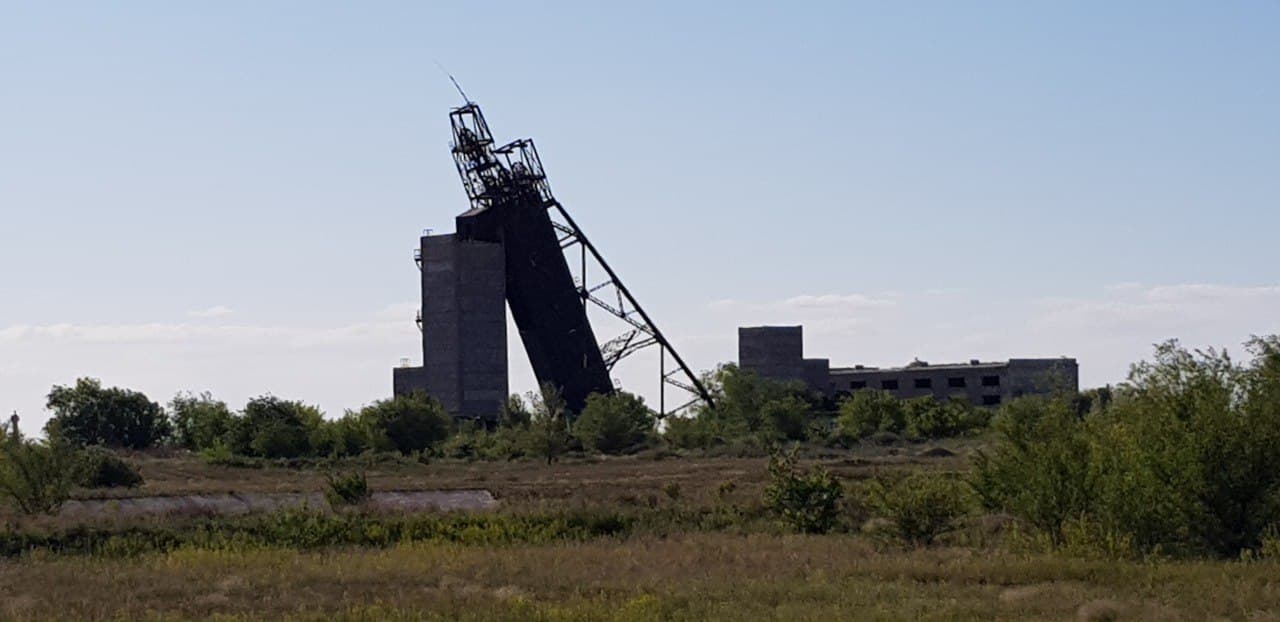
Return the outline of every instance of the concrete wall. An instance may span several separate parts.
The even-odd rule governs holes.
[[[393,370],[393,394],[398,396],[401,395],[407,395],[416,392],[428,392],[425,368],[420,367],[398,367]]]
[[[931,396],[937,399],[966,399],[974,405],[995,406],[1014,398],[1026,395],[1049,394],[1060,388],[1075,392],[1078,386],[1078,366],[1075,359],[1059,358],[1055,359],[1012,359],[1007,362],[910,366],[898,368],[874,369],[837,368],[830,371],[830,384],[834,392],[850,392],[862,389],[887,390],[903,400]],[[887,388],[886,383],[896,383],[896,388]]]
[[[801,326],[739,327],[739,367],[765,378],[782,381],[803,381],[811,390],[830,396],[866,389],[888,391],[902,400],[933,396],[937,400],[962,399],[979,406],[996,406],[1013,398],[1034,394],[1045,394],[1061,389],[1075,391],[1078,387],[1078,366],[1075,359],[1012,359],[1006,362],[971,362],[967,364],[930,365],[919,361],[903,367],[887,368],[831,368],[828,359],[804,359],[803,354],[803,331]]]
[[[1009,360],[1008,379],[1008,389],[1010,397],[1017,397],[1023,395],[1049,393],[1059,390],[1074,392],[1078,390],[1078,365],[1075,359],[1063,358],[1059,359],[1013,359]]]
[[[762,326],[760,327],[742,327],[738,329],[739,367],[745,371],[750,371],[761,377],[781,381],[802,380],[806,377],[803,356],[803,338],[801,326]]]
[[[454,235],[436,235],[421,238],[422,278],[423,379],[427,393],[439,400],[448,412],[456,416],[496,419],[509,393],[506,353],[505,259],[502,245],[494,243],[458,240]],[[408,379],[413,372],[402,372]]]
[[[846,368],[832,369],[830,375],[832,388],[837,393],[847,393],[862,389],[885,390],[902,399],[911,399],[931,396],[939,400],[964,399],[975,405],[995,406],[1005,400],[1008,364],[1004,363],[982,363],[965,365],[918,366],[880,369],[871,368],[857,369]]]
[[[831,389],[830,384],[829,363],[829,359],[803,359],[802,363],[803,371],[803,379],[810,391],[826,394],[829,394]]]
[[[827,393],[830,389],[828,359],[804,359],[803,354],[803,330],[801,326],[739,327],[739,349],[738,364],[741,369],[752,372],[763,378],[785,382],[802,381],[812,392]]]

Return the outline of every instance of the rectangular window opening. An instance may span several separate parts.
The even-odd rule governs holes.
[[[914,380],[914,387],[918,389],[927,389],[932,388],[932,380],[929,378],[918,378]]]
[[[988,406],[992,406],[1001,404],[1001,395],[987,395],[982,397],[982,401],[983,405]]]
[[[982,376],[982,386],[987,387],[996,387],[1000,386],[1000,376]]]
[[[948,379],[948,386],[951,388],[963,388],[967,387],[965,377],[952,377]]]
[[[896,380],[885,380],[881,381],[881,388],[884,390],[897,390],[899,387],[898,381]]]

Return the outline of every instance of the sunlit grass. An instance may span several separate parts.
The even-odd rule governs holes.
[[[421,543],[378,549],[337,549],[306,553],[281,549],[236,551],[182,550],[125,560],[61,557],[0,563],[0,616],[9,619],[84,618],[201,618],[215,615],[244,620],[268,618],[373,620],[392,619],[535,620],[949,619],[1060,620],[1082,615],[1131,619],[1262,619],[1280,609],[1280,565],[1266,562],[1113,562],[955,548],[915,550],[883,549],[857,536],[807,536],[696,534],[672,537],[493,547]]]

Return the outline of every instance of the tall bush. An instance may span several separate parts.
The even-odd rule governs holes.
[[[207,392],[197,396],[189,393],[176,395],[170,402],[174,435],[174,440],[179,446],[196,451],[208,448],[225,438],[232,426],[234,415],[224,402],[215,399]]]
[[[764,491],[764,505],[793,529],[803,533],[824,533],[832,530],[838,523],[843,490],[839,481],[824,469],[817,467],[806,469],[799,467],[794,449],[789,452],[776,451],[771,455],[768,467],[769,481]]]
[[[316,455],[336,457],[343,457],[359,455],[371,450],[394,450],[393,446],[384,433],[367,417],[362,416],[360,412],[347,411],[341,418],[334,420],[324,420],[312,435],[312,452]]]
[[[805,438],[814,418],[807,390],[802,382],[780,382],[760,377],[729,363],[704,376],[703,383],[714,396],[715,407],[700,406],[690,417],[672,418],[668,421],[664,435],[673,446],[684,448],[704,448],[737,440],[746,440],[761,444],[787,439],[800,440]]]
[[[767,401],[761,407],[761,415],[770,436],[779,440],[798,441],[806,440],[812,419],[812,408],[806,401],[795,395],[788,395]]]
[[[905,425],[905,419],[902,401],[888,392],[875,390],[858,390],[842,401],[839,406],[839,415],[837,419],[837,429],[842,436],[851,439],[863,439],[879,431],[901,433]]]
[[[922,471],[917,471],[893,483],[874,482],[869,491],[873,507],[879,515],[889,520],[897,537],[906,542],[917,545],[930,545],[940,536],[954,529],[958,519],[968,513],[968,501],[961,483],[948,476]]]
[[[437,401],[423,393],[413,393],[379,401],[362,409],[360,416],[374,429],[381,433],[395,450],[407,454],[432,448],[446,439],[450,434],[452,419]]]
[[[17,510],[24,514],[53,513],[64,503],[73,484],[76,462],[75,451],[63,444],[9,438],[0,445],[0,495]]]
[[[1088,460],[1090,441],[1076,413],[1065,400],[1039,397],[1028,397],[1010,401],[1002,407],[993,424],[998,440],[991,452],[979,452],[975,458],[974,487],[981,502],[989,510],[1010,512],[1060,542],[1064,525],[1090,507],[1093,493]]]
[[[1109,393],[1107,401],[1092,400],[1086,413],[1075,397],[1011,401],[996,418],[998,440],[992,452],[978,457],[973,486],[987,507],[1011,512],[1061,542],[1066,524],[1084,522],[1084,528],[1105,540],[1131,542],[1137,550],[1231,555],[1259,546],[1266,529],[1280,522],[1280,339],[1269,337],[1249,341],[1252,361],[1241,365],[1219,350],[1190,351],[1171,341],[1157,347],[1154,360],[1134,365],[1127,382]]]
[[[87,488],[107,488],[124,487],[129,488],[139,486],[144,482],[144,478],[135,466],[108,450],[100,448],[89,448],[78,453],[74,467],[74,483]]]
[[[530,422],[525,431],[525,444],[528,454],[546,459],[547,465],[555,462],[567,449],[571,440],[568,415],[564,400],[559,389],[549,384],[542,386],[540,394],[530,393],[527,398],[531,405]]]
[[[654,415],[639,396],[620,391],[610,395],[592,394],[588,398],[582,412],[572,424],[573,435],[578,438],[586,449],[607,454],[622,454],[642,446],[654,434],[655,422]]]
[[[235,454],[270,458],[292,458],[310,455],[322,427],[323,417],[318,409],[300,402],[283,400],[269,395],[252,399],[246,405],[241,416],[235,419],[228,435],[230,448]]]

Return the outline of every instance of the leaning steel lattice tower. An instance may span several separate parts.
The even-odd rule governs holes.
[[[448,265],[432,265],[430,258],[419,255],[423,274],[424,326],[434,326],[436,318],[424,310],[431,299],[429,271],[457,270],[456,257],[481,256],[485,248],[500,246],[504,277],[501,288],[538,382],[559,389],[569,412],[580,412],[589,394],[614,392],[610,374],[617,362],[638,351],[653,346],[659,347],[660,414],[667,414],[667,386],[678,387],[694,398],[671,411],[701,401],[711,403],[712,397],[560,203],[554,197],[533,141],[525,138],[498,147],[478,106],[471,102],[450,112],[453,139],[452,154],[471,207],[456,218],[456,232],[449,242],[460,250],[449,256]],[[443,332],[445,341],[459,334],[459,343],[446,346],[446,357],[479,350],[464,341],[492,336],[497,329],[470,330],[462,326],[471,312],[484,315],[491,310],[476,296],[492,298],[499,288],[478,284],[464,273],[457,278],[464,296],[457,305],[438,305],[449,329]],[[587,313],[592,306],[623,322],[625,332],[600,346]],[[424,368],[421,381],[397,379],[397,393],[422,386],[441,386],[427,362],[436,353],[424,330]],[[456,373],[460,396],[468,393],[467,363],[442,366]],[[492,394],[493,383],[469,390],[476,394]],[[577,252],[575,276],[565,253]],[[588,280],[590,267],[601,276],[595,284]]]

